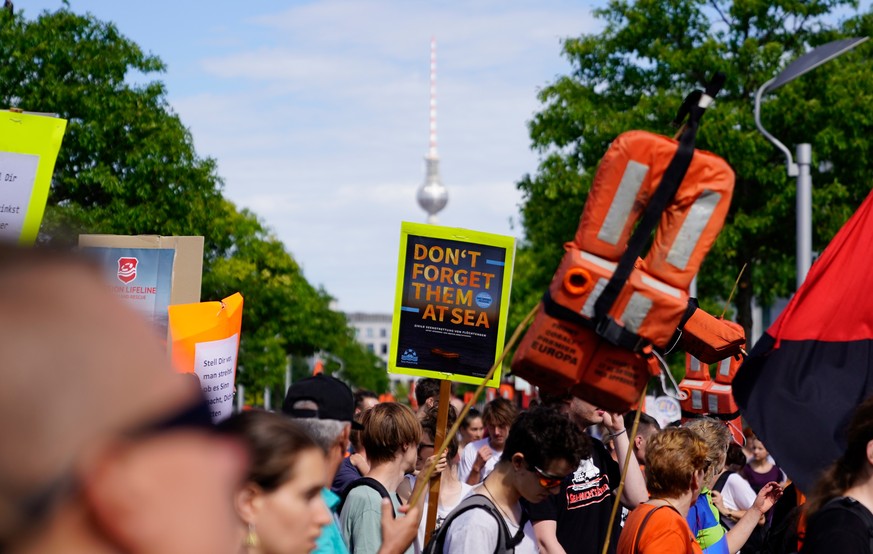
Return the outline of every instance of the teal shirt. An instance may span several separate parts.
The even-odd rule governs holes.
[[[344,542],[338,523],[338,515],[336,511],[340,502],[340,497],[328,489],[324,487],[321,492],[324,501],[332,515],[332,522],[322,528],[322,532],[316,543],[316,547],[313,553],[322,554],[350,554]]]
[[[340,519],[340,528],[348,549],[357,554],[377,554],[381,546],[382,541],[381,532],[381,508],[382,499],[378,491],[368,486],[360,486],[350,491],[345,500]],[[396,513],[401,516],[398,512],[400,507],[396,494],[391,494],[391,498]],[[410,545],[404,554],[414,554],[414,546]]]

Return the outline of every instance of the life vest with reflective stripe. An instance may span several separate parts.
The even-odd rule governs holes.
[[[733,397],[731,384],[742,362],[742,357],[738,355],[725,358],[716,362],[714,378],[712,378],[710,364],[705,363],[689,353],[686,353],[686,375],[679,384],[679,389],[685,398],[679,402],[685,419],[706,415],[715,417],[724,421],[735,421],[741,435],[742,425],[737,421],[740,417],[739,409]],[[737,323],[721,320],[722,324],[740,334],[744,334],[743,328]]]
[[[734,332],[724,331],[715,318],[697,315],[696,304],[689,304],[688,287],[720,231],[728,211],[734,184],[734,173],[723,158],[695,149],[682,182],[660,217],[651,248],[643,259],[638,259],[606,315],[613,327],[611,331],[598,328],[595,306],[625,252],[635,226],[651,200],[679,146],[674,139],[642,131],[631,131],[616,137],[598,167],[573,241],[565,244],[565,254],[542,305],[511,362],[513,372],[550,393],[570,392],[607,410],[624,411],[634,404],[649,378],[660,370],[650,354],[652,347],[663,350],[676,341],[676,331],[693,318],[705,329],[689,341],[699,349],[734,353],[738,343]],[[717,334],[716,345],[709,342]]]

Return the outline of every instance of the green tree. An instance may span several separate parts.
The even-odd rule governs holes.
[[[330,295],[308,284],[295,260],[251,212],[238,210],[222,196],[222,179],[217,175],[215,160],[197,156],[190,133],[168,104],[164,84],[153,77],[166,69],[162,61],[123,36],[114,24],[64,9],[28,20],[23,13],[0,12],[0,103],[28,110],[57,113],[69,122],[56,165],[42,235],[44,240],[75,242],[79,233],[202,235],[206,238],[202,298],[215,301],[239,290],[246,300],[240,349],[240,381],[251,388],[282,387],[288,356],[307,356],[324,349],[343,361],[344,376],[354,384],[382,391],[387,387],[387,376],[373,372],[377,361],[356,343],[345,316],[330,309]]]
[[[833,14],[838,8],[857,8],[853,0],[613,0],[595,14],[606,23],[603,32],[564,40],[563,53],[573,66],[570,74],[556,79],[538,94],[543,106],[530,125],[533,146],[542,156],[537,174],[526,176],[517,184],[524,197],[521,213],[526,237],[519,251],[514,297],[514,321],[518,321],[547,286],[563,252],[561,245],[573,236],[599,160],[617,134],[636,128],[665,134],[684,96],[720,70],[727,76],[725,87],[704,117],[697,146],[723,156],[736,171],[736,189],[726,225],[702,267],[698,288],[711,310],[725,301],[742,266],[748,262],[735,299],[737,319],[751,336],[752,297],[766,305],[794,290],[794,180],[786,177],[782,155],[759,134],[754,125],[753,104],[755,90],[779,72],[785,64],[815,46],[844,36],[869,35],[872,25],[869,13],[840,23]],[[767,96],[762,112],[765,126],[790,147],[801,142],[813,143],[814,249],[821,250],[868,193],[873,167],[870,142],[873,106],[873,72],[869,71],[870,47],[861,47]]]

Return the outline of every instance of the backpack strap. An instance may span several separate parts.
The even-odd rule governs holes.
[[[633,547],[632,554],[637,554],[639,550],[640,543],[643,531],[652,515],[659,510],[666,507],[662,505],[654,508],[645,515],[644,518],[636,532],[636,536]]]
[[[721,493],[726,483],[730,476],[734,472],[724,471],[710,489],[713,491]],[[728,521],[725,515],[719,511],[719,524],[727,530],[731,527],[728,526]]]
[[[436,533],[431,539],[423,550],[423,554],[442,554],[449,526],[458,516],[472,509],[484,509],[496,519],[499,527],[498,539],[494,554],[514,554],[514,548],[524,539],[524,527],[529,520],[527,512],[523,510],[519,530],[514,536],[510,537],[510,531],[502,515],[492,501],[486,496],[479,494],[473,494],[463,499],[446,518]]]
[[[719,477],[710,490],[721,492],[726,484],[726,483],[730,476],[734,473],[729,471],[724,471]]]
[[[337,513],[341,513],[342,509],[351,490],[360,486],[367,486],[379,492],[381,498],[387,498],[391,500],[390,492],[378,481],[370,477],[362,477],[353,481],[347,485],[340,495],[341,499],[337,509]],[[391,503],[392,513],[396,519],[396,514],[393,502]],[[398,504],[402,504],[399,498],[395,494]]]

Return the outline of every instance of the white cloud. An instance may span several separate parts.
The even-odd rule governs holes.
[[[428,55],[430,35],[437,36],[439,133],[442,173],[451,200],[440,217],[441,224],[503,234],[518,234],[510,225],[521,197],[514,186],[524,173],[536,171],[536,156],[530,151],[526,123],[537,109],[536,90],[567,69],[560,55],[559,38],[589,32],[593,23],[588,6],[567,2],[407,2],[368,0],[362,1],[325,1],[297,5],[277,13],[250,16],[238,23],[237,32],[259,37],[255,42],[225,36],[225,47],[195,63],[209,82],[226,85],[170,99],[185,123],[191,128],[199,154],[216,157],[229,199],[256,212],[278,234],[314,284],[323,284],[344,310],[389,312],[392,308],[400,222],[425,220],[414,196],[423,179],[427,136]]]

